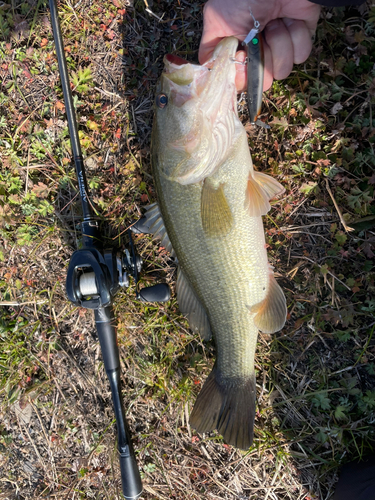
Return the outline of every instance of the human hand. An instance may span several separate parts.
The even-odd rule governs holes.
[[[305,61],[311,52],[313,35],[319,18],[320,6],[305,0],[209,0],[204,6],[204,26],[199,51],[199,60],[201,64],[208,60],[219,41],[223,38],[229,36],[234,36],[243,41],[254,24],[250,9],[255,19],[260,22],[260,28],[263,34],[265,67],[264,74],[264,90],[268,89],[272,84],[273,79],[284,79],[291,73],[294,64],[299,64]],[[246,89],[246,65],[237,64],[236,87],[239,92]],[[241,62],[245,61],[246,53],[242,50],[236,53],[236,59]]]

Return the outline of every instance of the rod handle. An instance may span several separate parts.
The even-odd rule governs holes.
[[[142,483],[134,452],[122,402],[120,386],[120,365],[114,314],[112,306],[99,308],[95,310],[95,319],[99,340],[101,347],[104,364],[111,388],[112,398],[116,419],[118,435],[118,445],[121,475],[123,495],[127,499],[136,499],[142,494]]]
[[[138,467],[135,459],[133,454],[123,454],[119,453],[120,460],[120,464],[123,496],[127,499],[137,499],[142,493],[143,488],[141,479]]]

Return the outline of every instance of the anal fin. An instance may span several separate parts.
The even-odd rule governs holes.
[[[266,298],[261,302],[249,308],[251,313],[256,313],[254,320],[255,325],[262,333],[274,333],[282,329],[285,323],[287,314],[287,309],[285,296],[281,288],[278,284],[272,272],[269,276],[269,289]]]
[[[224,191],[224,184],[220,184],[219,187],[215,187],[212,183],[209,178],[206,178],[203,184],[201,199],[201,214],[203,230],[208,236],[215,237],[223,236],[227,234],[231,228],[233,223],[233,217],[227,200]]]
[[[188,319],[191,329],[199,332],[203,340],[210,340],[212,333],[208,317],[205,310],[185,276],[181,268],[179,266],[176,286],[177,298],[180,310]]]
[[[249,175],[245,201],[245,207],[248,209],[250,216],[255,217],[266,215],[271,207],[269,201],[278,195],[284,192],[285,190],[281,184],[270,176],[263,173],[255,171]]]

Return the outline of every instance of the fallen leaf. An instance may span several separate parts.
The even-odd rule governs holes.
[[[331,108],[331,114],[336,115],[339,111],[343,109],[342,103],[338,102]]]
[[[55,106],[58,110],[65,111],[65,107],[64,103],[63,103],[60,101],[56,101]]]
[[[37,182],[39,183],[33,187],[32,191],[35,196],[39,198],[47,198],[49,194],[50,188],[49,190],[48,186],[41,182]]]
[[[329,166],[331,163],[332,162],[328,159],[318,159],[317,162],[318,165],[321,166]]]
[[[277,126],[281,127],[286,128],[290,125],[285,117],[281,117],[280,119],[275,117],[272,121],[268,123],[272,126]]]
[[[115,38],[116,34],[112,29],[108,29],[106,35],[107,33],[107,37],[112,40]]]

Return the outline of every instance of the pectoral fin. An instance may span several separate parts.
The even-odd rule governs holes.
[[[166,250],[170,252],[172,256],[176,256],[166,230],[162,216],[159,207],[157,203],[154,203],[148,207],[145,216],[146,220],[143,224],[144,227],[148,229],[149,232],[153,234],[155,238],[159,238],[161,240],[161,244]]]
[[[245,206],[249,211],[250,216],[255,217],[267,214],[271,207],[269,201],[284,191],[283,186],[276,180],[266,174],[259,172],[254,172],[249,175],[245,201]]]
[[[286,300],[283,292],[281,288],[278,284],[272,273],[270,273],[269,286],[268,293],[265,299],[261,302],[251,307],[249,312],[255,313],[254,322],[255,326],[263,333],[274,333],[282,329],[285,323],[287,314]]]
[[[210,340],[212,334],[208,317],[205,310],[185,276],[185,275],[179,266],[176,287],[178,304],[181,311],[187,318],[190,326],[193,331],[198,331],[200,334],[203,340]]]
[[[227,234],[231,228],[233,223],[233,217],[224,192],[224,184],[220,184],[217,188],[213,185],[209,178],[206,178],[203,185],[201,199],[201,214],[203,230],[208,236],[215,237],[223,236]]]

